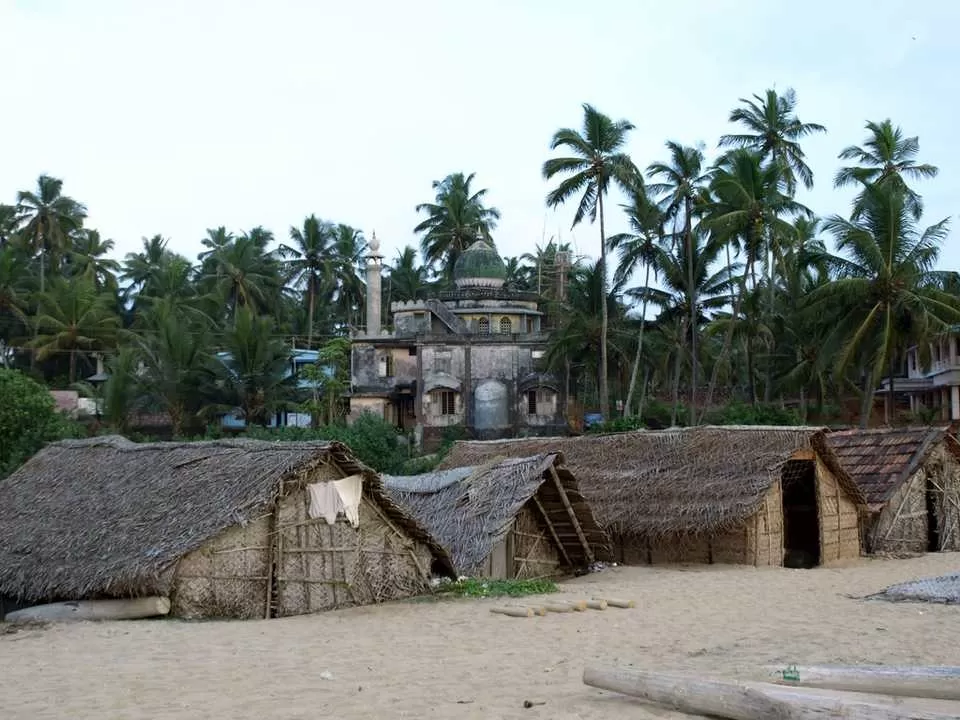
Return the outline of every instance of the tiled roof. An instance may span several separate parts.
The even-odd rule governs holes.
[[[884,504],[900,484],[914,473],[937,443],[945,441],[957,444],[945,427],[903,427],[905,428],[855,429],[833,432],[826,435],[827,442],[843,467],[862,490],[869,505]]]

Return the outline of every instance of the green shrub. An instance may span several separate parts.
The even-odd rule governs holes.
[[[498,580],[479,578],[465,578],[454,582],[445,583],[440,586],[439,594],[458,597],[501,597],[505,596],[514,597],[552,593],[559,591],[556,583],[549,579],[503,580]]]
[[[792,409],[775,404],[762,404],[755,406],[745,403],[735,402],[724,406],[712,409],[706,413],[704,420],[705,424],[718,425],[753,425],[794,426],[802,424],[799,413]]]
[[[0,477],[6,477],[49,442],[70,437],[80,437],[84,434],[81,426],[57,411],[54,399],[46,387],[16,370],[0,369]]]

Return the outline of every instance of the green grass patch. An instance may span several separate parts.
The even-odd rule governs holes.
[[[467,578],[453,582],[446,583],[440,586],[438,592],[441,596],[478,598],[487,597],[517,597],[552,593],[559,591],[556,583],[549,579],[498,580],[479,578]]]

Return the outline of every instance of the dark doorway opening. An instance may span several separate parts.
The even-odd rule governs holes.
[[[927,552],[939,552],[941,548],[940,529],[938,525],[938,512],[939,500],[938,493],[932,481],[928,478],[926,482],[926,496],[927,534]]]
[[[794,568],[810,568],[819,565],[821,561],[820,525],[816,477],[814,462],[810,460],[789,460],[782,470],[781,481],[784,529],[784,566]]]

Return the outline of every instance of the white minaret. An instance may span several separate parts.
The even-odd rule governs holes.
[[[366,282],[367,286],[367,336],[379,336],[381,332],[381,268],[383,256],[379,254],[380,245],[374,230],[368,246],[369,250],[367,257]]]

